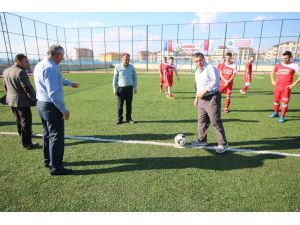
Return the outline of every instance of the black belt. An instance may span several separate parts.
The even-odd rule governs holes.
[[[205,99],[213,97],[213,96],[218,94],[220,92],[218,91],[214,92],[213,92],[206,95],[201,98],[204,99]]]
[[[130,85],[128,86],[118,87],[121,89],[125,89],[134,88],[132,87],[134,86]]]

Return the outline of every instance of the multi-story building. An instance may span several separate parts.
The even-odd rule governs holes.
[[[137,60],[140,61],[147,61],[147,58],[149,62],[156,62],[157,60],[158,53],[156,52],[143,51],[139,51],[137,54]]]
[[[250,47],[242,47],[237,49],[237,52],[233,53],[235,60],[240,60],[242,64],[243,63],[248,61],[248,60],[251,56],[255,56],[254,49]]]
[[[71,59],[74,60],[93,60],[93,50],[86,48],[73,48],[72,50]]]
[[[297,43],[299,42],[291,41],[288,41],[272,46],[272,48],[268,50],[265,54],[265,56],[264,60],[268,60],[281,59],[281,57],[284,51],[288,51],[292,52],[293,57],[296,58],[300,58],[300,44]]]
[[[117,61],[121,60],[122,56],[122,53],[112,52],[108,52],[105,54],[100,54],[100,61],[104,62],[104,61],[108,62]]]
[[[229,52],[233,52],[233,50],[229,48],[228,48],[225,46],[218,46],[215,51],[215,54],[210,57],[210,60],[214,61],[218,61],[217,62],[222,60],[222,57],[225,56],[226,53]]]

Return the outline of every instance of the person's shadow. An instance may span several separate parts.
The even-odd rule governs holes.
[[[65,162],[65,165],[74,167],[77,166],[98,166],[101,168],[92,169],[74,170],[73,175],[86,175],[97,174],[116,173],[138,171],[165,170],[173,169],[175,170],[193,168],[201,170],[213,170],[224,171],[242,169],[262,167],[265,159],[279,159],[284,158],[284,156],[274,155],[252,155],[246,156],[230,152],[226,152],[225,154],[219,155],[213,154],[208,156],[178,157],[162,157],[140,158],[131,158],[107,160],[89,161]]]

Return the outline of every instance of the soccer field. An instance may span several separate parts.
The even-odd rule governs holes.
[[[74,175],[52,177],[44,166],[42,149],[31,151],[21,149],[18,136],[0,134],[0,154],[1,158],[0,171],[0,211],[205,211],[300,211],[300,157],[265,154],[230,152],[220,155],[211,150],[140,144],[101,142],[89,140],[66,140],[64,161],[66,166],[74,170]],[[112,90],[112,74],[66,74],[65,78],[81,83],[80,89],[65,88],[65,98],[66,104],[71,113],[71,117],[65,124],[66,135],[107,139],[149,141],[173,144],[176,134],[185,133],[189,141],[197,139],[197,113],[193,103],[195,94],[193,90],[194,82],[193,75],[181,74],[180,82],[174,79],[174,100],[167,99],[165,95],[159,92],[159,74],[138,73],[138,91],[133,100],[133,119],[138,123],[116,125],[116,99]],[[286,122],[282,124],[275,119],[267,118],[273,111],[273,90],[269,76],[261,75],[254,76],[249,92],[245,97],[238,92],[243,83],[242,75],[238,74],[235,80],[230,109],[230,113],[222,115],[229,146],[234,149],[247,149],[257,151],[266,151],[296,154],[300,155],[300,85],[293,89]],[[0,132],[16,132],[16,128],[14,118],[9,107],[0,106]],[[42,128],[36,109],[32,107],[33,117],[33,133],[42,134]],[[216,138],[211,127],[207,138],[211,147],[216,145]],[[42,142],[41,138],[34,138],[34,142]],[[222,103],[223,108],[225,102],[223,96]]]

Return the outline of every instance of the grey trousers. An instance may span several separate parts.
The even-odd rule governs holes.
[[[227,143],[225,132],[221,118],[221,95],[219,92],[215,94],[207,97],[203,98],[198,101],[198,108],[197,106],[198,114],[198,133],[199,141],[203,142],[207,142],[207,133],[210,123],[213,125],[214,131],[216,135],[218,143],[219,144],[223,145]]]

